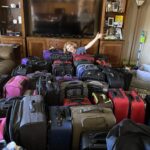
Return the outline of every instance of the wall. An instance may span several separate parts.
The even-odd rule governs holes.
[[[149,20],[150,14],[150,0],[146,0],[143,6],[142,6],[138,8],[136,4],[135,0],[128,0],[127,13],[126,19],[125,30],[126,32],[124,33],[125,37],[125,41],[123,55],[123,59],[128,61],[130,58],[130,63],[132,63],[136,61],[138,46],[139,48],[139,40],[140,34],[142,30],[146,31],[147,35],[147,39],[143,49],[141,58],[140,62],[142,63],[146,63],[150,64],[150,54],[149,56],[150,50],[150,18]],[[130,56],[130,50],[131,52],[131,59]]]

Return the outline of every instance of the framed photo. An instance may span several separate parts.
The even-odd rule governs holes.
[[[112,17],[108,17],[108,26],[113,26],[114,22],[114,18]]]
[[[119,3],[117,2],[112,2],[112,8],[113,12],[118,12],[119,10]]]

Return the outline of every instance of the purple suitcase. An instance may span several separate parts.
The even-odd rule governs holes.
[[[54,49],[50,50],[43,50],[43,58],[48,61],[52,61],[54,59],[59,59],[60,54],[64,53],[63,52],[63,50],[59,50]]]
[[[72,76],[68,74],[64,76],[57,76],[56,79],[59,83],[67,81],[77,80],[77,77],[76,76]]]

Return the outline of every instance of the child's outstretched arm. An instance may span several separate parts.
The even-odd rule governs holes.
[[[85,51],[86,50],[93,46],[97,40],[102,38],[102,34],[101,33],[97,33],[97,34],[93,40],[88,43],[85,47]]]

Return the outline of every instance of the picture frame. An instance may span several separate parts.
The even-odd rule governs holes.
[[[119,10],[119,3],[117,2],[112,2],[112,11],[114,12],[118,12]]]
[[[113,26],[114,22],[114,18],[112,17],[108,17],[108,26]]]

